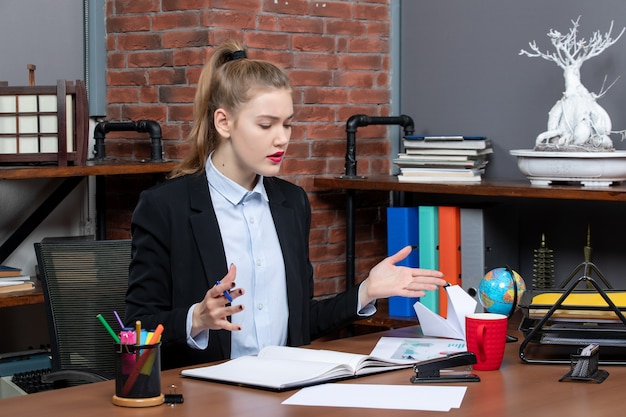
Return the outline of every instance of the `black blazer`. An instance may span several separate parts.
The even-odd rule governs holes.
[[[160,322],[165,328],[162,338],[162,369],[186,366],[230,358],[230,333],[226,331],[210,331],[208,348],[204,351],[188,348],[186,341],[186,315],[191,305],[202,300],[207,290],[227,274],[227,265],[220,232],[210,196],[206,174],[202,173],[172,179],[141,193],[138,204],[132,216],[132,258],[129,271],[129,282],[126,300],[127,306],[125,323],[132,326],[136,320],[141,320],[143,328],[152,329]],[[319,301],[313,300],[313,269],[309,259],[309,235],[311,219],[310,205],[306,193],[301,187],[274,177],[264,179],[270,206],[285,262],[289,311],[288,326],[288,345],[295,346],[306,344],[323,333],[348,323],[357,318],[358,287],[332,298]]]

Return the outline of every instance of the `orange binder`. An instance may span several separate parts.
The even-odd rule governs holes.
[[[460,208],[449,206],[438,206],[439,228],[439,268],[444,274],[444,278],[452,285],[461,285],[461,249],[460,244],[461,240],[460,231]],[[447,296],[446,291],[440,291],[439,306],[439,312],[442,317],[447,317]]]

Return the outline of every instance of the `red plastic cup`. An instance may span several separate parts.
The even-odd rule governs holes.
[[[466,339],[468,351],[473,352],[476,356],[477,362],[472,368],[476,370],[496,370],[500,368],[504,355],[508,323],[508,319],[506,315],[491,313],[475,313],[466,316]]]

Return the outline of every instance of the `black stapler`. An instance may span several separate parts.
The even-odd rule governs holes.
[[[420,362],[414,365],[415,376],[411,377],[411,383],[430,383],[453,382],[480,382],[480,377],[469,372],[472,365],[478,363],[473,352],[461,352]]]

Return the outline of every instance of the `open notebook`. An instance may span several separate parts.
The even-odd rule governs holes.
[[[262,349],[258,356],[246,356],[230,360],[220,364],[191,369],[185,369],[180,373],[184,376],[205,379],[220,382],[256,387],[280,391],[336,380],[410,367],[407,361],[377,358],[365,355],[332,351],[280,346],[269,346]]]

